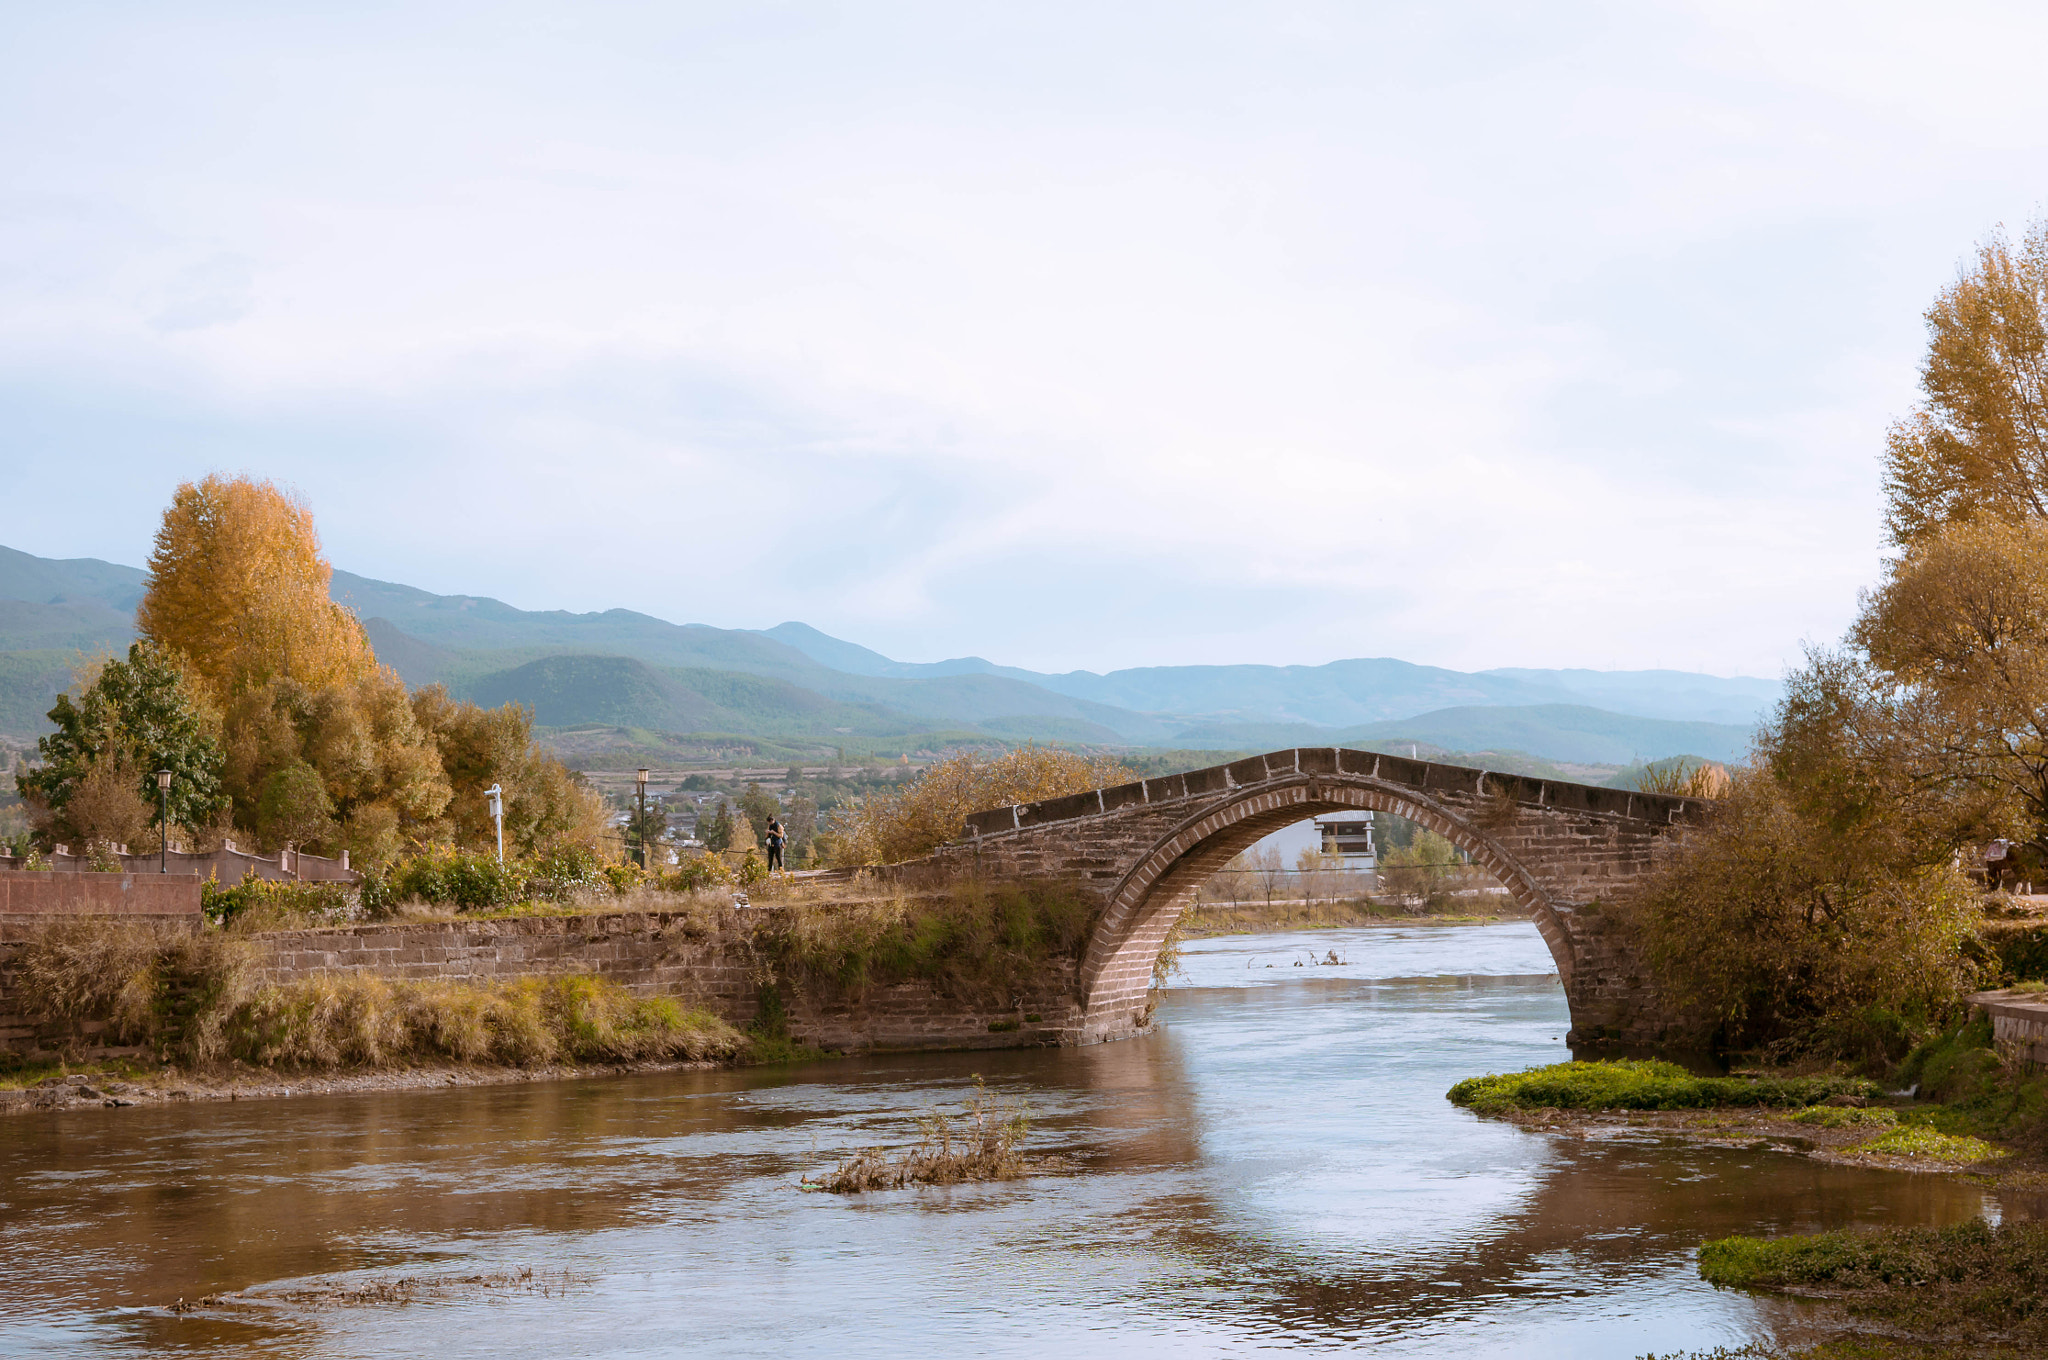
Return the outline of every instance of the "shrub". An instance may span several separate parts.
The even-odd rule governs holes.
[[[604,865],[600,872],[605,883],[613,893],[622,895],[648,883],[653,876],[637,864],[630,861],[621,861]]]
[[[485,909],[517,902],[526,896],[529,871],[517,861],[498,862],[494,854],[439,848],[419,853],[396,862],[372,884],[365,882],[364,900],[366,908],[382,913],[402,903],[413,901],[468,910]]]
[[[971,750],[937,762],[904,787],[869,795],[838,820],[835,861],[845,867],[899,862],[920,857],[961,834],[967,817],[974,812],[1061,796],[1130,780],[1134,773],[1118,761],[1031,744],[991,759]]]
[[[543,896],[555,901],[565,901],[579,891],[610,888],[603,872],[606,863],[595,849],[587,845],[571,843],[558,846],[533,859],[528,876],[528,889],[536,896]]]
[[[1985,922],[1966,945],[1966,952],[1980,967],[1988,984],[2021,979],[2048,979],[2048,924],[2036,922],[1999,922]]]
[[[663,890],[675,892],[692,892],[707,888],[731,885],[735,880],[732,870],[719,856],[706,854],[685,858],[674,871],[659,875],[658,884]]]
[[[1552,1064],[1518,1073],[1464,1079],[1449,1090],[1448,1100],[1482,1114],[1497,1114],[1513,1109],[1611,1109],[1666,1110],[1751,1106],[1806,1107],[1838,1095],[1870,1096],[1878,1093],[1874,1083],[1858,1078],[1823,1076],[1780,1078],[1698,1077],[1669,1062],[1650,1060],[1614,1060]]]
[[[346,919],[359,911],[359,891],[345,883],[309,883],[260,879],[251,869],[237,885],[225,889],[212,879],[202,885],[202,911],[208,919],[217,923],[236,922],[255,923],[280,917],[309,916],[330,919]]]
[[[1672,848],[1630,905],[1629,919],[1642,933],[1667,998],[1692,1012],[1731,1046],[1888,1064],[1904,1056],[1914,1039],[1947,1017],[1975,974],[1963,951],[1978,908],[1968,880],[1946,863],[1918,867],[1871,831],[1845,837],[1768,770],[1739,770],[1712,821]]]

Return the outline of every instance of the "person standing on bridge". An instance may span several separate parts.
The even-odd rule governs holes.
[[[778,818],[771,817],[767,824],[764,840],[767,848],[767,867],[771,871],[784,868],[784,853],[785,835],[783,827]]]

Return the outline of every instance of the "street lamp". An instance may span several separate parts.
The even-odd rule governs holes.
[[[160,769],[155,772],[155,776],[160,798],[160,874],[167,874],[168,834],[168,795],[174,773],[168,769]]]
[[[495,823],[497,839],[497,860],[501,867],[503,863],[502,799],[501,785],[495,784],[485,791],[488,802],[488,810]]]
[[[649,771],[647,767],[639,767],[636,776],[639,810],[639,817],[637,838],[639,849],[639,862],[644,871],[648,866],[648,859],[646,837],[646,793]]]

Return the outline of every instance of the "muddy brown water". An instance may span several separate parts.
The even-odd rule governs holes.
[[[1825,1310],[1714,1290],[1696,1279],[1692,1250],[1703,1237],[2022,1213],[1958,1178],[1836,1167],[1765,1149],[1699,1147],[1642,1136],[1579,1138],[1480,1121],[1442,1098],[1457,1078],[1563,1058],[1566,1005],[1534,927],[1512,924],[1214,938],[1191,945],[1152,1038],[1084,1050],[883,1056],[782,1070],[674,1073],[588,1081],[24,1115],[0,1122],[0,1354],[12,1356],[891,1356],[938,1354],[1092,1357],[1371,1350],[1380,1355],[1619,1357],[1826,1334]],[[919,1111],[957,1106],[973,1073],[1032,1108],[1031,1152],[1064,1159],[1063,1169],[1017,1182],[844,1197],[802,1193],[796,1182],[859,1146],[909,1141]],[[225,1291],[243,1301],[174,1315],[165,1305]]]

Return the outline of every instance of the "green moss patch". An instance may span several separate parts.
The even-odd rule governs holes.
[[[1945,1133],[1924,1124],[1913,1124],[1893,1128],[1875,1140],[1850,1148],[1852,1152],[1875,1153],[1953,1163],[1969,1164],[2007,1155],[2003,1150],[1972,1136]]]
[[[2048,1343],[2048,1223],[2009,1223],[1994,1227],[1979,1219],[1944,1228],[1895,1228],[1770,1239],[1731,1237],[1703,1243],[1698,1252],[1700,1276],[1719,1287],[1823,1292],[1842,1295],[1852,1310],[1920,1335],[1950,1341],[1996,1339],[2035,1344]]]
[[[1520,1073],[1471,1078],[1452,1087],[1447,1096],[1454,1103],[1485,1115],[1519,1109],[1622,1110],[1674,1110],[1731,1107],[1807,1107],[1839,1095],[1869,1097],[1879,1093],[1874,1084],[1864,1079],[1831,1075],[1769,1078],[1695,1076],[1676,1064],[1655,1060],[1610,1060],[1553,1064]]]
[[[1822,1105],[1800,1110],[1790,1116],[1793,1122],[1831,1129],[1870,1127],[1892,1127],[1898,1123],[1898,1114],[1889,1108],[1862,1108]]]

